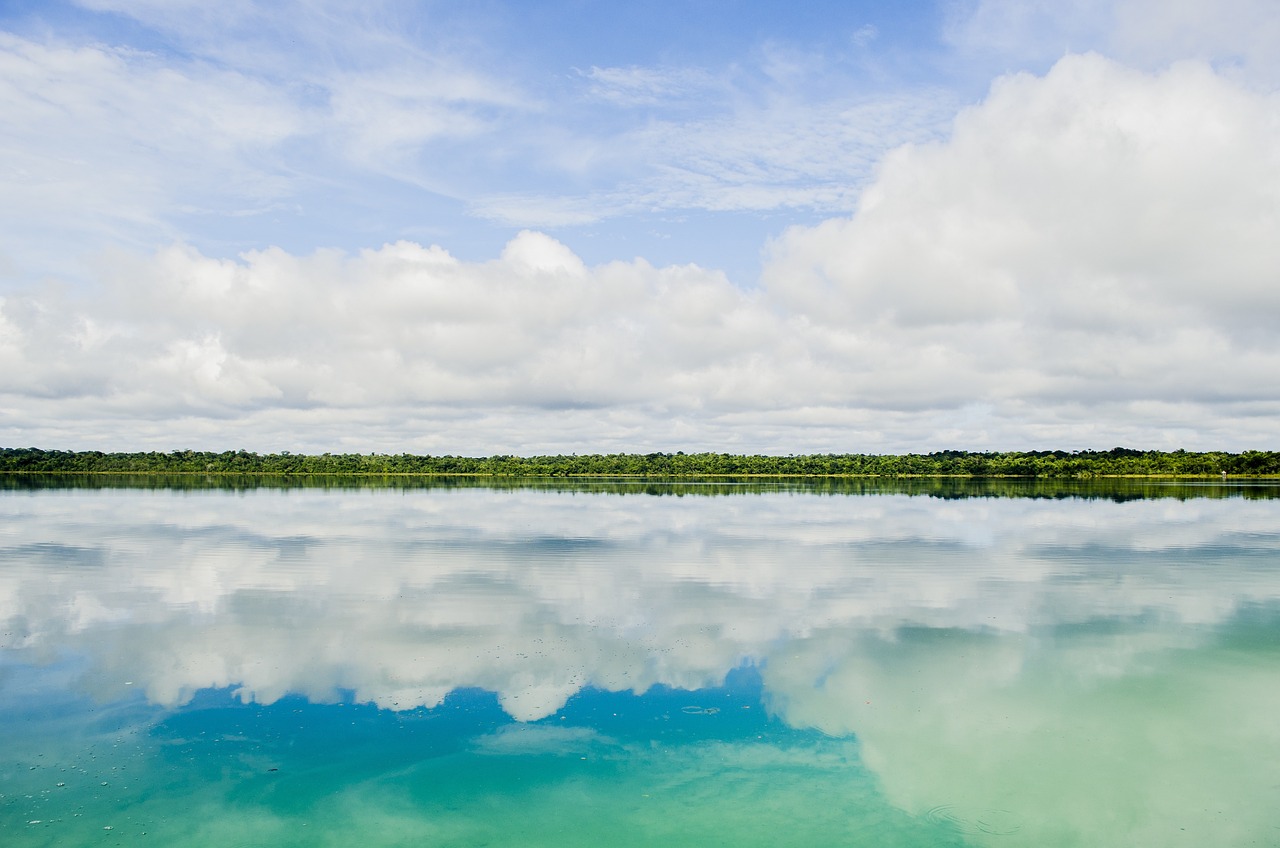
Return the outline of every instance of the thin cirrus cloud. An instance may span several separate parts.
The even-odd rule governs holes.
[[[587,81],[587,96],[624,107],[649,106],[674,103],[684,99],[692,100],[706,93],[724,92],[725,86],[705,69],[680,67],[668,68],[656,68],[639,66],[623,67],[594,67],[577,73]]]
[[[523,115],[538,104],[517,86],[445,55],[435,55],[385,30],[386,21],[347,16],[310,5],[291,14],[242,3],[204,21],[201,10],[163,4],[99,4],[93,7],[133,16],[159,33],[160,43],[141,47],[35,31],[0,32],[0,100],[9,119],[0,133],[11,166],[0,177],[5,229],[16,236],[0,248],[22,277],[51,272],[84,281],[84,265],[96,251],[117,246],[145,250],[183,238],[220,250],[285,243],[309,249],[319,246],[306,232],[329,233],[338,228],[335,209],[355,196],[361,206],[377,208],[378,180],[400,183],[432,196],[457,194],[455,178],[423,167],[424,151],[434,145],[452,146],[503,127],[504,115]]]
[[[178,207],[211,196],[243,205],[261,204],[286,193],[283,169],[254,159],[255,152],[269,149],[304,130],[308,117],[275,90],[239,73],[203,65],[175,67],[145,53],[110,46],[36,42],[0,32],[0,102],[8,118],[2,131],[8,164],[0,184],[5,199],[3,219],[11,238],[2,249],[22,257],[27,268],[59,268],[58,249],[69,235],[90,239],[91,246],[150,244],[157,235],[172,238],[179,233],[167,220]]]
[[[508,225],[526,227],[556,227],[654,211],[704,210],[718,212],[768,212],[778,210],[831,213],[852,208],[882,155],[897,145],[936,138],[954,110],[955,102],[944,92],[930,90],[814,103],[774,102],[740,104],[730,111],[690,120],[687,115],[655,120],[623,132],[615,141],[622,154],[596,153],[597,159],[622,156],[651,164],[645,168],[626,167],[634,174],[604,189],[568,196],[538,192],[488,195],[471,204],[473,214]],[[653,97],[646,90],[641,96],[628,87],[617,93],[617,97]],[[635,82],[633,69],[628,71],[629,85],[647,81],[647,77]]]

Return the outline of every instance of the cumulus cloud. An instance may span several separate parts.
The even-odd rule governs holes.
[[[965,54],[995,56],[1001,61],[1056,61],[1063,53],[1097,50],[1120,61],[1142,68],[1157,69],[1180,60],[1194,59],[1211,62],[1235,76],[1265,87],[1275,87],[1280,69],[1272,47],[1280,33],[1280,16],[1275,5],[1265,0],[1232,0],[1211,4],[1190,0],[1064,0],[968,0],[953,5],[946,31],[947,39]]]
[[[984,104],[961,114],[947,143],[904,147],[890,156],[852,219],[831,221],[817,229],[795,229],[778,242],[774,281],[785,292],[807,260],[850,313],[910,325],[977,323],[1036,314],[1088,328],[1110,329],[1109,324],[1184,324],[1189,310],[1246,323],[1248,317],[1275,313],[1280,297],[1267,274],[1278,250],[1264,235],[1276,226],[1280,158],[1273,152],[1280,111],[1278,98],[1245,92],[1201,64],[1187,63],[1155,76],[1134,72],[1098,56],[1074,56],[1063,60],[1044,78],[1018,74],[999,81]]]
[[[522,410],[663,408],[691,413],[711,403],[727,410],[757,407],[760,391],[775,393],[771,407],[803,397],[785,387],[776,368],[752,372],[781,341],[779,321],[757,297],[745,296],[720,274],[691,266],[656,269],[641,261],[588,268],[565,246],[541,234],[523,233],[493,262],[463,263],[442,250],[403,242],[351,257],[327,251],[299,258],[276,249],[250,254],[241,261],[211,260],[188,248],[174,247],[149,260],[123,260],[99,300],[83,309],[55,307],[49,293],[5,300],[4,355],[12,361],[3,389],[34,399],[56,394],[69,403],[124,404],[160,418],[188,415],[223,417],[270,411],[348,410],[377,416],[393,408],[423,411],[441,408],[472,419],[495,407]]]
[[[760,286],[747,290],[698,265],[656,268],[642,260],[587,266],[569,247],[541,233],[521,232],[493,261],[462,261],[440,247],[401,242],[352,254],[326,250],[302,257],[273,247],[224,261],[178,244],[148,257],[123,252],[102,256],[97,289],[83,291],[47,284],[9,293],[0,304],[0,425],[7,441],[126,447],[226,446],[228,438],[259,448],[483,452],[602,449],[885,450],[956,447],[1107,447],[1119,443],[1244,449],[1265,443],[1277,406],[1270,377],[1280,369],[1274,330],[1280,299],[1273,272],[1280,262],[1280,99],[1247,88],[1196,62],[1146,74],[1095,55],[1066,56],[1044,77],[1016,73],[998,81],[984,102],[960,114],[948,140],[901,147],[885,160],[852,216],[788,230],[771,244]],[[111,420],[136,422],[126,440]]]
[[[1274,96],[1247,92],[1200,64],[1183,64],[1157,75],[1142,74],[1093,55],[1066,57],[1044,78],[1018,74],[998,81],[985,103],[961,114],[948,142],[900,148],[887,158],[854,217],[791,230],[775,242],[764,280],[772,294],[815,321],[879,345],[887,365],[907,372],[888,384],[901,393],[937,397],[950,391],[990,400],[1094,403],[1109,400],[1272,402],[1264,375],[1276,368],[1269,343],[1280,301],[1270,270],[1280,258],[1270,233],[1278,219],[1280,103]],[[930,356],[937,368],[913,367],[912,358]]]

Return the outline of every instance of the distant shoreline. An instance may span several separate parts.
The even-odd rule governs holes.
[[[272,477],[424,477],[702,479],[753,478],[797,478],[1136,479],[1163,479],[1280,478],[1280,451],[1219,452],[1157,451],[1117,448],[1108,451],[938,452],[926,454],[814,454],[787,456],[690,453],[605,454],[477,457],[400,454],[260,454],[244,451],[115,452],[46,450],[35,448],[0,448],[0,474],[117,475],[230,475]]]

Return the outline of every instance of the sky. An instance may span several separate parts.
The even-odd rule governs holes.
[[[936,2],[434,2],[10,0],[0,5],[0,446],[115,450],[226,449],[461,454],[706,450],[761,453],[1143,448],[1274,449],[1280,390],[1280,6],[1268,0],[940,0]]]

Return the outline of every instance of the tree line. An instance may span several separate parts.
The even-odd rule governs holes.
[[[645,477],[662,478],[758,476],[793,477],[1008,477],[1078,479],[1124,476],[1209,477],[1222,475],[1255,477],[1280,476],[1280,452],[1251,450],[1240,452],[1145,451],[1123,447],[1104,451],[935,452],[926,454],[877,455],[873,454],[743,455],[720,453],[673,453],[466,457],[401,454],[294,454],[287,452],[260,454],[244,450],[217,452],[179,450],[168,452],[112,452],[45,450],[37,448],[0,448],[0,473],[151,474],[358,475],[461,475],[499,477]]]

